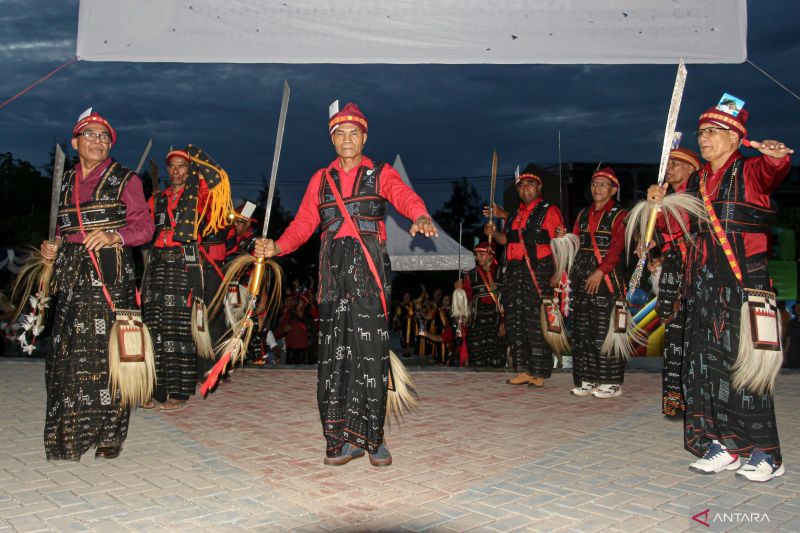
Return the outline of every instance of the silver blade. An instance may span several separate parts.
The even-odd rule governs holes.
[[[135,174],[139,175],[147,158],[152,147],[152,139],[149,140],[143,152],[137,165],[135,170]]]
[[[266,238],[268,230],[275,187],[282,143],[284,133],[290,93],[290,89],[287,81],[285,79],[284,83],[282,99],[274,153],[269,185],[262,231],[262,238]]]
[[[495,201],[495,194],[497,171],[498,162],[498,158],[495,150],[493,150],[491,173],[490,191],[489,210],[489,221],[493,223],[493,218],[494,212],[493,208]]]
[[[674,143],[677,121],[682,99],[687,74],[687,70],[682,59],[680,59],[670,105],[663,144],[658,176],[658,184],[662,185],[664,181],[669,155]]]
[[[50,215],[48,233],[48,239],[51,244],[55,242],[57,220],[60,200],[60,196],[65,162],[65,155],[59,144],[56,144],[55,153],[53,179],[51,194]]]

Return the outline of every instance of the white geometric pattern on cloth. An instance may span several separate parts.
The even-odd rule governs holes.
[[[106,333],[106,324],[104,319],[94,319],[95,331],[96,335],[105,335]]]
[[[111,397],[109,389],[102,389],[100,392],[100,404],[106,406],[111,404]]]

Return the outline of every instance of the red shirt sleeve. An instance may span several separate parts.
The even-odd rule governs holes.
[[[777,189],[788,174],[790,167],[790,159],[789,154],[779,159],[764,155],[748,158],[744,161],[745,190],[745,196],[748,201],[760,206],[769,207],[769,196]]]
[[[429,216],[428,212],[423,200],[404,182],[397,171],[391,165],[386,164],[380,180],[380,195],[388,200],[397,210],[401,214],[410,220],[415,221],[422,216]]]
[[[555,237],[557,227],[563,224],[563,219],[560,210],[557,206],[551,205],[548,209],[542,224],[542,229],[545,229],[551,239]],[[549,244],[537,244],[537,258],[542,259],[551,255],[552,255],[552,250]]]
[[[473,291],[470,278],[468,274],[467,276],[464,276],[463,281],[463,287],[468,299],[471,300],[473,296]],[[476,266],[476,268],[481,268],[477,266]]]
[[[153,219],[150,214],[150,210],[144,196],[141,180],[137,175],[133,175],[126,184],[121,196],[121,200],[126,204],[126,225],[118,230],[118,232],[123,241],[123,246],[138,246],[150,242],[153,236],[154,230],[154,224]]]
[[[280,249],[280,255],[285,255],[294,251],[308,240],[320,224],[320,220],[318,208],[319,202],[318,198],[322,174],[324,169],[319,169],[312,177],[304,195],[297,213],[295,217],[280,237],[276,242]]]
[[[624,248],[625,238],[624,240],[625,225],[624,220],[627,216],[627,212],[617,216],[612,226],[612,235],[611,244],[602,261],[598,268],[605,274],[609,274],[615,268],[619,261]]]

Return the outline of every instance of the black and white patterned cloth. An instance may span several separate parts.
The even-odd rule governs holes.
[[[47,405],[44,435],[45,452],[48,459],[75,459],[94,446],[121,446],[127,435],[130,411],[119,404],[119,392],[113,399],[109,390],[109,369],[108,352],[109,334],[115,318],[102,290],[102,284],[83,245],[64,241],[56,261],[54,277],[56,285],[52,348],[47,356],[45,370]],[[96,255],[113,303],[118,309],[135,308],[135,284],[131,248],[104,248]]]
[[[152,336],[155,357],[156,385],[154,391],[154,398],[163,403],[170,396],[183,399],[194,394],[197,381],[197,351],[192,337],[191,324],[190,287],[186,264],[181,246],[171,248],[152,248],[149,255],[146,280],[142,295],[143,318]]]

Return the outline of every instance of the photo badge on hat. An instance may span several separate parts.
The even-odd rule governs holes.
[[[735,117],[738,116],[745,104],[745,101],[728,93],[724,93],[716,107],[716,109]]]
[[[673,137],[671,148],[673,150],[677,149],[680,145],[682,138],[682,132],[678,131],[674,132]]]

